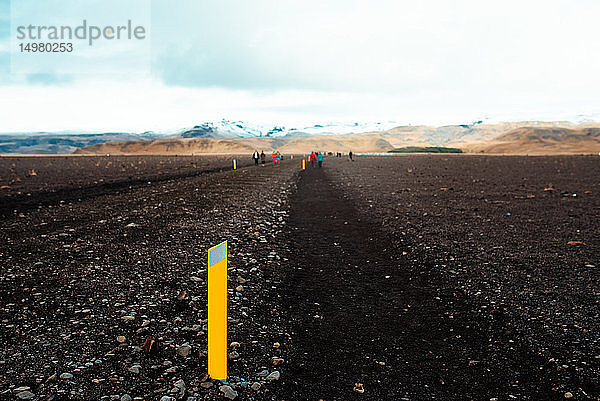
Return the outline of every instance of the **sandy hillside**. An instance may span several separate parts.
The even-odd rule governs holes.
[[[497,137],[492,140],[468,145],[464,147],[464,151],[475,153],[490,153],[523,154],[537,155],[595,153],[600,152],[600,128],[517,128]]]

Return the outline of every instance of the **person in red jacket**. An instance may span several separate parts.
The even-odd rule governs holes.
[[[314,167],[315,165],[315,161],[317,160],[317,156],[316,156],[315,152],[312,152],[309,157],[309,160],[311,164],[311,167]]]

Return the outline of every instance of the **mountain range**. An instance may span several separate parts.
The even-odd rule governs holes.
[[[411,146],[424,147],[439,146],[459,148],[468,153],[503,154],[572,154],[600,152],[600,123],[575,124],[563,121],[549,122],[529,121],[488,124],[480,121],[469,124],[436,127],[426,126],[402,126],[392,122],[368,124],[319,124],[302,128],[288,128],[281,126],[266,127],[238,121],[221,120],[217,122],[209,122],[171,132],[117,133],[75,133],[71,132],[49,133],[0,134],[0,153],[10,154],[173,154],[232,153],[249,153],[256,149],[268,152],[275,150],[285,153],[305,153],[314,150],[337,152],[376,153],[387,152],[395,148]]]

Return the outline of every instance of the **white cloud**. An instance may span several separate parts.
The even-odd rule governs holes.
[[[473,0],[371,1],[350,0],[310,1],[180,1],[154,0],[151,25],[154,79],[92,76],[57,85],[43,86],[14,81],[0,90],[0,131],[75,129],[141,130],[184,127],[206,120],[225,118],[250,120],[255,122],[293,125],[299,122],[382,120],[431,124],[464,123],[490,116],[499,119],[576,119],[578,114],[599,115],[600,43],[596,39],[596,19],[600,12],[600,1],[584,0],[477,1]]]

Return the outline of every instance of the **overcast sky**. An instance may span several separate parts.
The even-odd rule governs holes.
[[[596,0],[504,0],[336,1],[155,0],[151,2],[151,72],[116,75],[11,75],[9,50],[10,26],[10,5],[8,0],[0,0],[0,132],[40,130],[157,130],[183,127],[222,118],[267,124],[292,125],[338,121],[394,121],[405,124],[433,124],[467,123],[485,118],[496,120],[544,119],[549,120],[595,118],[600,116],[600,45],[597,22],[600,15],[600,3]]]

